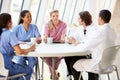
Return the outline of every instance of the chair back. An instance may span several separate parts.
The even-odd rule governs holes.
[[[4,63],[4,59],[2,53],[0,51],[0,75],[5,76],[7,77],[8,75],[8,71],[9,70],[5,69]]]
[[[103,52],[102,58],[99,64],[99,68],[102,69],[104,69],[108,67],[109,66],[113,65],[114,62],[116,58],[117,54],[118,53],[120,49],[120,45],[115,45],[117,46],[113,46],[105,49]]]

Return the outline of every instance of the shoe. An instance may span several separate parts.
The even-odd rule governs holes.
[[[54,80],[52,78],[52,75],[50,75],[50,80]],[[56,80],[60,80],[58,79],[60,78],[55,76]]]
[[[58,71],[56,71],[55,76],[56,80],[59,80],[60,74]],[[52,75],[50,75],[50,79],[52,80]]]

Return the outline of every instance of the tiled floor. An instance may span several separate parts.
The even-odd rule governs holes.
[[[58,69],[58,70],[60,73],[60,79],[58,80],[69,80],[67,76],[67,70],[66,65],[64,61],[64,59],[62,59],[61,63]],[[49,78],[50,74],[49,69],[47,65],[46,64],[45,62],[44,65],[44,74],[43,74],[44,76],[44,80],[50,80],[50,76]],[[116,60],[116,61],[115,63],[118,67],[120,71],[120,62],[119,64],[120,58],[120,53],[119,53]],[[115,72],[111,73],[113,74],[110,74],[111,80],[117,80]],[[120,44],[120,34],[119,32],[117,38],[116,43],[117,45]],[[101,76],[102,80],[108,80],[106,75],[103,75]],[[87,73],[83,73],[84,77],[84,80],[87,80]],[[39,61],[40,69],[41,71],[41,65],[42,61],[39,57]],[[119,71],[119,73],[120,73],[120,72]]]

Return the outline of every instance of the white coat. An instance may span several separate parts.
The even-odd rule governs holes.
[[[82,43],[84,43],[84,41],[90,34],[91,36],[91,33],[95,31],[96,29],[97,31],[97,27],[93,25],[88,25],[86,28],[86,35],[84,35],[84,27],[83,26],[79,26],[75,33],[73,37],[79,42]]]
[[[103,51],[105,48],[109,47],[114,45],[116,36],[115,32],[111,29],[108,23],[105,24],[99,27],[99,29],[95,30],[91,35],[87,37],[83,44],[80,44],[77,46],[76,47],[77,50],[79,47],[80,52],[83,51],[90,50],[92,53],[92,59],[81,59],[75,62],[76,63],[72,66],[74,67],[76,71],[91,71],[92,68],[98,64],[101,59]]]

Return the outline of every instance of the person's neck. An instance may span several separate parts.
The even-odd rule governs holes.
[[[103,22],[100,24],[101,26],[105,24],[107,23]]]
[[[23,23],[23,25],[26,31],[28,31],[29,27],[30,24]]]
[[[85,30],[87,27],[84,23],[83,26]]]
[[[59,21],[58,22],[54,22],[54,26],[56,27],[58,25]]]

